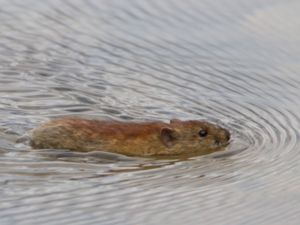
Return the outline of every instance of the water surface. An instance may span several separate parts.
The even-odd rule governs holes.
[[[299,64],[300,44],[299,1],[269,0],[260,1],[232,0],[190,0],[186,1],[166,0],[145,1],[47,0],[0,0],[0,197],[0,224],[7,224],[171,224],[300,224],[300,157],[299,153],[300,107],[300,68]],[[231,131],[233,138],[232,142],[225,152],[195,157],[188,160],[137,158],[98,152],[86,154],[74,153],[63,150],[31,150],[23,136],[32,128],[49,119],[66,115],[72,115],[100,119],[113,119],[131,121],[158,120],[167,121],[172,118],[189,119],[204,119],[223,125]]]

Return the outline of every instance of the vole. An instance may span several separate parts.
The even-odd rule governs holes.
[[[229,143],[230,134],[226,129],[208,122],[195,120],[183,121],[176,119],[170,120],[170,123],[158,122],[127,122],[90,120],[78,118],[70,118],[69,117],[52,120],[34,129],[31,135],[31,146],[34,148],[43,149],[47,148],[64,149],[85,152],[98,150],[119,153],[134,156],[157,156],[161,155],[202,154],[219,150]]]

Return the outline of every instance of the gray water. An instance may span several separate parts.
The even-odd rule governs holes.
[[[300,141],[299,137],[300,125],[300,60],[300,2],[291,0],[190,0],[116,1],[76,0],[0,0],[0,206],[0,224],[79,224],[179,224],[240,224],[281,224],[298,225],[300,221]],[[48,119],[68,115],[90,118],[131,121],[158,120],[167,121],[172,118],[189,119],[203,119],[223,125],[232,133],[232,142],[226,151],[183,160],[169,159],[135,158],[100,152],[86,154],[74,153],[64,150],[31,150],[27,142],[26,135],[29,130]]]

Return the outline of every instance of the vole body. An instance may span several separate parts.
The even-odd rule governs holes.
[[[140,123],[126,122],[89,120],[77,118],[63,118],[56,119],[41,125],[32,131],[31,142],[32,147],[42,149],[46,148],[67,149],[85,152],[99,150],[137,156],[168,155],[190,154],[210,152],[218,150],[227,145],[230,138],[230,135],[228,131],[216,125],[207,122],[199,121],[189,121],[171,120],[170,123],[156,122],[146,122]]]

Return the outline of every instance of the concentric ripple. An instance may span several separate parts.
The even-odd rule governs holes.
[[[300,107],[298,103],[300,98],[299,56],[300,52],[299,17],[300,3],[296,1],[272,0],[257,1],[233,0],[200,1],[154,0],[99,1],[93,0],[0,0],[0,181],[1,187],[0,224],[123,224],[281,224],[298,225],[300,218],[300,203],[299,199],[300,175],[299,153]],[[135,158],[103,152],[77,153],[59,149],[33,151],[28,144],[28,131],[47,119],[67,115],[73,115],[88,118],[145,121],[143,120],[203,119],[222,125],[232,132],[232,141],[225,151],[187,159]]]

